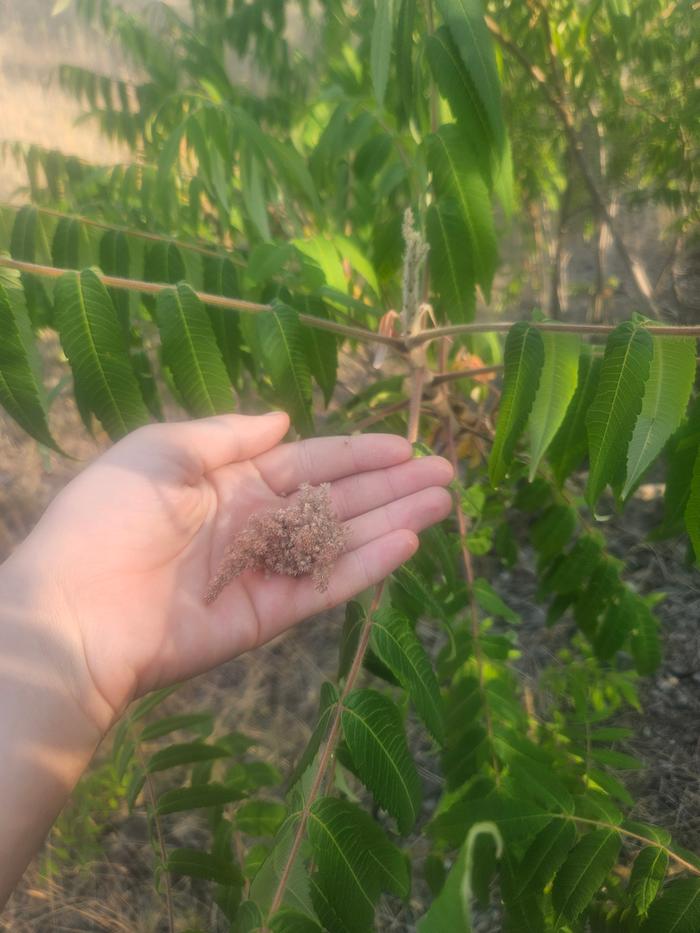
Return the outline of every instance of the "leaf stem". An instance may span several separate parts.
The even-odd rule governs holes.
[[[72,220],[89,227],[121,233],[128,236],[155,242],[164,242],[189,251],[213,258],[226,258],[236,265],[244,268],[245,264],[238,256],[233,256],[230,252],[212,249],[175,238],[170,236],[118,225],[37,205],[32,205],[37,212],[49,216],[61,219]],[[17,206],[1,202],[0,209],[18,210]]]
[[[270,907],[269,916],[272,917],[280,909],[288,881],[305,833],[312,806],[318,795],[327,772],[331,764],[340,733],[341,719],[345,700],[353,688],[361,670],[365,655],[368,648],[372,625],[372,617],[380,603],[384,582],[376,586],[374,594],[353,661],[340,696],[311,788],[304,802],[294,839]]]
[[[147,793],[153,812],[153,820],[162,863],[165,882],[165,900],[167,913],[169,933],[175,933],[175,923],[170,875],[167,865],[167,856],[162,829],[157,811],[157,802],[152,779],[139,753],[140,764],[144,770]]]
[[[479,621],[474,589],[475,576],[472,558],[465,542],[468,531],[467,518],[461,506],[458,492],[454,490],[454,501],[460,539],[460,546],[468,587],[472,642],[477,671],[479,687],[484,713],[485,724],[491,750],[491,760],[497,786],[500,782],[500,770],[493,746],[494,730],[492,717],[485,686],[483,655],[479,639]],[[456,477],[458,476],[458,463],[455,444],[453,418],[451,412],[445,421],[449,455]]]
[[[405,337],[394,337],[377,333],[361,326],[346,325],[300,313],[299,320],[307,326],[330,331],[349,338],[385,344],[401,352],[442,337],[478,333],[500,333],[509,331],[517,321],[483,321],[425,329]],[[529,326],[544,332],[558,332],[597,335],[608,335],[617,328],[613,324],[565,323],[557,321],[531,321]],[[194,291],[198,298],[208,305],[250,313],[260,313],[272,310],[270,305]],[[139,280],[108,276],[98,272],[99,279],[109,288],[153,294],[174,286],[170,284],[146,282]],[[67,272],[76,271],[17,260],[0,255],[0,266],[47,278],[58,278]],[[653,323],[653,334],[661,336],[683,336],[700,337],[700,325],[658,325]],[[368,306],[368,312],[374,310]]]
[[[695,875],[700,877],[700,868],[678,855],[669,847],[653,839],[626,829],[620,826],[606,821],[587,818],[560,813],[551,813],[552,818],[568,820],[616,832],[626,837],[657,848],[665,852],[669,858],[675,861],[679,866]]]

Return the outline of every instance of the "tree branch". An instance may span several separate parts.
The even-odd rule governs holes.
[[[299,312],[298,316],[301,323],[314,328],[330,331],[349,338],[385,344],[402,351],[405,343],[399,338],[379,334],[362,327],[346,325]],[[205,304],[227,310],[236,310],[248,313],[259,313],[271,311],[273,307],[269,305],[195,291],[196,296]],[[172,284],[156,283],[105,275],[97,271],[98,276],[106,287],[148,294],[157,294],[165,290],[173,288]],[[48,278],[59,278],[67,272],[76,270],[61,269],[7,258],[0,255],[0,265],[20,271]]]

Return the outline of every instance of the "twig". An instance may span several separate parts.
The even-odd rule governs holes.
[[[362,327],[346,325],[302,313],[298,313],[299,322],[308,326],[329,331],[352,338],[386,344],[397,349],[403,349],[404,343],[401,339],[379,334]],[[193,293],[205,304],[223,309],[237,310],[247,313],[260,313],[274,310],[272,306],[198,291]],[[173,284],[155,283],[106,275],[96,272],[99,278],[107,287],[149,294],[157,294],[165,290],[173,288]],[[48,278],[60,278],[64,273],[77,271],[56,268],[7,258],[0,255],[0,265],[20,271]]]

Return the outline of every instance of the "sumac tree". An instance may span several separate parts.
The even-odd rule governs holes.
[[[354,7],[335,0],[293,6],[273,1],[192,0],[187,17],[162,4],[142,17],[109,0],[76,0],[77,11],[118,45],[133,66],[133,83],[67,66],[59,77],[101,127],[133,152],[131,163],[110,168],[7,141],[6,152],[27,162],[29,203],[0,213],[0,403],[22,428],[59,457],[69,440],[54,438],[39,353],[46,329],[58,332],[85,429],[117,438],[176,404],[192,415],[283,405],[299,434],[380,429],[405,432],[420,455],[433,448],[455,464],[454,518],[425,533],[420,553],[380,586],[347,606],[336,677],[321,687],[317,722],[291,776],[255,759],[251,740],[237,733],[217,737],[210,712],[153,718],[164,693],[134,707],[115,734],[116,766],[131,806],[145,798],[155,834],[173,812],[203,811],[211,832],[209,849],[160,851],[161,872],[211,880],[219,909],[234,930],[362,932],[373,928],[379,898],[389,898],[420,933],[469,930],[472,902],[498,901],[505,931],[616,930],[691,933],[700,929],[700,858],[677,847],[666,830],[632,820],[634,801],[619,774],[640,764],[623,750],[629,734],[615,719],[624,707],[638,707],[637,678],[655,671],[661,653],[655,594],[638,592],[608,549],[597,518],[627,502],[650,469],[666,471],[665,518],[656,535],[689,534],[691,559],[700,552],[700,416],[695,392],[697,327],[662,324],[639,275],[640,313],[615,325],[559,322],[538,313],[512,324],[475,314],[478,296],[488,303],[498,263],[498,238],[510,216],[552,184],[563,198],[565,165],[602,225],[612,219],[581,141],[594,117],[604,129],[600,146],[623,147],[616,126],[637,132],[634,155],[620,147],[616,170],[646,178],[649,197],[675,200],[692,218],[697,190],[689,157],[625,97],[628,77],[646,69],[657,101],[683,78],[664,30],[689,28],[655,2],[505,4],[487,17],[477,0],[386,0]],[[480,560],[515,564],[523,547],[533,554],[548,623],[571,619],[571,645],[541,679],[551,699],[536,709],[518,677],[518,616],[480,571]],[[349,395],[336,387],[340,354],[352,354],[366,365],[367,378]],[[698,107],[691,87],[667,116],[682,138]],[[428,797],[413,753],[427,744],[440,794]],[[260,72],[260,88],[231,78],[233,54]],[[292,45],[284,26],[293,14],[306,32],[304,44]]]

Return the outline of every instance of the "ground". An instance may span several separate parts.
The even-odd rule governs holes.
[[[613,549],[628,560],[629,578],[642,592],[659,589],[667,594],[658,611],[663,626],[666,654],[661,670],[643,687],[644,713],[628,717],[638,733],[632,747],[647,764],[642,773],[627,775],[638,799],[636,815],[669,826],[680,843],[700,851],[700,737],[696,728],[700,711],[700,641],[697,624],[700,596],[697,572],[686,567],[681,543],[650,544],[645,538],[660,508],[658,490],[648,486],[649,498],[640,498],[607,529]],[[51,875],[41,878],[38,863],[32,866],[0,922],[6,933],[62,933],[75,930],[150,933],[166,929],[163,899],[152,887],[153,858],[142,811],[128,817],[122,805],[103,820],[97,844],[103,853],[81,866],[60,861],[61,840],[52,835],[41,858],[53,854]],[[266,647],[185,685],[167,704],[168,712],[184,709],[218,710],[217,732],[246,731],[260,743],[259,754],[288,773],[309,734],[321,683],[335,670],[339,613],[310,621]],[[77,33],[60,19],[50,19],[52,0],[0,0],[0,107],[3,138],[43,143],[95,160],[118,160],[122,153],[103,142],[89,125],[74,126],[79,111],[50,80],[51,67],[67,59],[95,67],[113,59],[94,34]],[[44,453],[5,416],[0,414],[0,560],[27,535],[49,501],[104,445],[104,438],[89,438],[66,391],[52,406],[51,422],[56,436],[77,459],[70,461]],[[514,571],[494,570],[493,583],[523,617],[523,637],[528,647],[522,670],[523,678],[533,678],[561,643],[563,628],[545,629],[543,608],[536,603],[532,556],[526,551]],[[650,267],[652,281],[664,270],[669,246],[659,239],[657,215],[623,217],[625,233]],[[572,312],[583,317],[587,296],[576,284],[591,280],[591,252],[578,228],[570,232]],[[636,307],[632,289],[613,258],[610,271],[621,281],[613,296],[615,312],[626,315]],[[58,344],[49,338],[42,347],[48,386],[55,385],[65,371]],[[407,931],[413,927],[410,907],[396,916],[383,907],[378,926],[384,930]],[[0,201],[10,198],[22,181],[21,172],[4,164],[0,173]],[[180,844],[196,841],[199,830],[190,818],[173,824],[168,840]],[[197,888],[184,881],[175,886],[175,904],[185,912],[197,904]],[[427,760],[421,770],[428,797],[439,789]],[[499,921],[487,913],[480,920],[481,933],[496,933]],[[90,807],[90,789],[77,792],[76,801]],[[510,247],[510,266],[518,261],[518,243]]]

